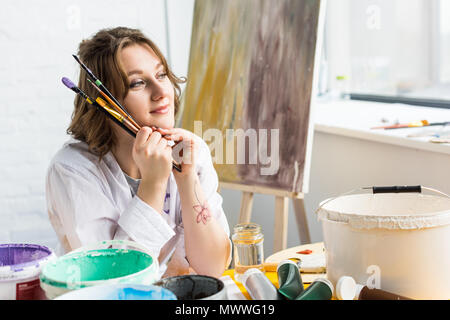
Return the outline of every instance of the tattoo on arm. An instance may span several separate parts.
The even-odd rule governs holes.
[[[194,209],[197,213],[197,220],[196,218],[197,223],[204,222],[202,223],[206,225],[207,221],[209,220],[211,216],[209,210],[207,206],[207,202],[205,201],[203,205],[201,203],[197,195],[196,188],[197,186],[197,182],[194,187],[194,192],[197,200],[199,204],[193,206]]]

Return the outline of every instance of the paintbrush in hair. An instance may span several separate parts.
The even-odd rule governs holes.
[[[65,86],[81,96],[83,98],[91,105],[95,106],[99,110],[104,113],[112,120],[136,139],[136,133],[125,125],[120,119],[121,115],[117,114],[110,113],[107,109],[100,104],[107,106],[107,104],[100,98],[94,101],[71,81],[71,80],[65,77],[61,79]],[[181,165],[172,160],[172,167],[179,172],[182,172]],[[122,118],[122,120],[126,118]],[[115,110],[110,110],[113,111]]]

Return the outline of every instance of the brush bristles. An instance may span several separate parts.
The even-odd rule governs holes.
[[[76,85],[69,79],[65,77],[62,78],[62,83],[67,87],[72,90],[74,90],[75,87],[76,89]]]

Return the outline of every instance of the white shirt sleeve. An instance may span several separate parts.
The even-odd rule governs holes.
[[[132,199],[121,213],[114,202],[107,194],[105,186],[93,172],[83,168],[77,169],[55,162],[48,170],[47,177],[46,195],[49,212],[59,218],[59,226],[63,229],[56,233],[65,234],[72,249],[89,244],[105,240],[120,239],[132,240],[145,246],[155,257],[159,257],[159,252],[166,242],[176,234],[159,213],[136,196]]]

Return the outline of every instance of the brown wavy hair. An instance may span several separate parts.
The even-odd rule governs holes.
[[[175,90],[174,106],[176,115],[179,108],[181,90],[179,84],[184,83],[186,79],[176,77],[170,69],[165,58],[156,44],[144,35],[140,30],[123,27],[101,30],[90,39],[82,41],[79,46],[78,55],[81,61],[101,80],[104,85],[121,103],[128,93],[130,83],[118,56],[122,49],[134,44],[147,44],[160,59]],[[74,109],[67,133],[76,139],[87,143],[91,152],[98,155],[100,159],[110,151],[116,142],[116,137],[112,128],[112,123],[105,114],[88,104],[84,99],[77,95],[74,101]],[[98,92],[87,82],[87,74],[82,69],[77,86],[92,98],[98,96]]]

